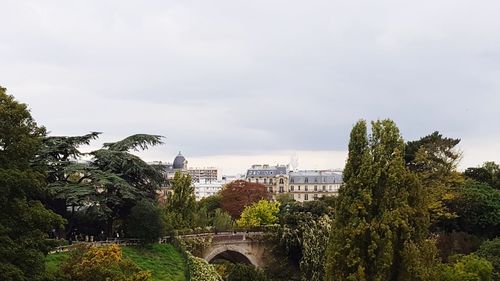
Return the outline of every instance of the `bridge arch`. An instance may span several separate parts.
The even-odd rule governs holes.
[[[259,267],[259,263],[255,257],[243,247],[236,245],[217,245],[208,250],[206,254],[204,255],[204,259],[210,263],[218,258],[225,259],[232,262],[240,262],[248,264],[252,264],[254,266]]]

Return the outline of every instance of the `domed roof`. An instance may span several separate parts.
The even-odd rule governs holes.
[[[187,164],[187,162],[184,156],[183,156],[180,151],[179,153],[175,158],[173,164],[173,169],[185,169]]]

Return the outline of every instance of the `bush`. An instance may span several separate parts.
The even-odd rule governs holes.
[[[255,266],[242,264],[237,263],[237,264],[232,265],[226,278],[226,281],[265,281],[269,280],[263,271],[254,267]]]
[[[189,278],[190,281],[223,281],[222,277],[220,276],[212,265],[208,264],[208,262],[203,259],[194,256],[186,251],[188,268]]]
[[[491,262],[494,270],[494,280],[500,280],[500,237],[497,238],[492,240],[485,241],[480,247],[476,254],[480,257],[482,257],[486,259],[490,262]]]
[[[493,268],[490,262],[473,254],[465,256],[455,256],[456,261],[450,265],[444,264],[440,265],[437,272],[438,276],[438,280],[443,281],[489,281],[493,280],[492,278]]]
[[[150,279],[151,273],[147,271],[143,271],[130,260],[123,258],[121,248],[117,245],[102,247],[93,247],[81,246],[74,250],[61,268],[61,275],[65,277],[60,280],[85,281],[103,280],[112,281],[145,281]]]

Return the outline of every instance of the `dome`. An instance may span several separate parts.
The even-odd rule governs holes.
[[[173,162],[173,169],[186,169],[187,163],[187,161],[183,155],[182,155],[180,151],[179,153],[175,158]]]

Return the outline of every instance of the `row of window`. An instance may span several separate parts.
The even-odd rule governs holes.
[[[309,183],[309,178],[307,177],[305,178],[304,179],[304,183]],[[323,181],[323,183],[326,183],[326,177],[321,177],[321,178]],[[290,182],[293,183],[295,182],[295,180],[292,176],[292,178],[290,178]],[[315,184],[316,183],[318,183],[318,179],[316,176],[314,179]],[[335,177],[333,180],[333,183],[336,183]],[[321,182],[320,180],[319,182]]]
[[[302,198],[302,194],[295,194],[294,197],[296,199],[301,200]],[[308,201],[309,199],[309,194],[303,194],[303,197],[304,201]],[[313,199],[315,200],[319,198],[320,197],[318,194],[313,194]],[[322,198],[324,196],[322,195],[321,195]]]
[[[319,190],[325,192],[327,191],[326,186],[322,186],[321,188],[317,188],[319,187],[315,185],[314,187],[314,191],[318,191]],[[334,191],[331,185],[329,186],[328,187],[328,191],[330,192]],[[295,186],[291,185],[290,187],[290,191],[295,191]],[[309,191],[309,188],[306,184],[304,187],[304,191]],[[301,186],[296,186],[296,190],[299,191],[301,190]]]
[[[262,183],[267,184],[273,184],[273,179],[269,179],[269,183],[266,178],[264,178]],[[282,179],[279,179],[279,184],[284,184],[284,179],[280,178]],[[255,181],[255,183],[259,183],[259,178],[256,178]],[[252,182],[252,179],[249,179],[249,182]]]

